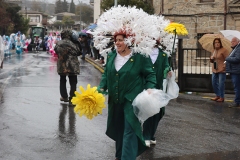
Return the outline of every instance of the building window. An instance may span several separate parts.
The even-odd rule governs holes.
[[[215,0],[200,0],[200,3],[209,2],[215,2]]]
[[[40,23],[40,16],[38,15],[29,15],[30,22]]]

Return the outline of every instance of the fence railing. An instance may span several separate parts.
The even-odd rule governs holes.
[[[178,69],[175,71],[177,76],[176,82],[177,81],[178,83],[181,91],[206,92],[213,92],[211,81],[212,71],[212,64],[209,59],[210,57],[210,53],[202,49],[186,48],[182,48],[178,50]],[[225,83],[225,92],[228,93],[233,93],[233,88],[230,76],[227,73],[227,77]]]
[[[182,52],[183,54],[183,73],[190,74],[211,74],[212,72],[211,64],[209,60],[210,54],[210,53],[202,49],[196,49],[188,48],[184,48]]]

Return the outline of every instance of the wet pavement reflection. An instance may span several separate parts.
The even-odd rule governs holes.
[[[74,108],[67,103],[63,103],[59,101],[60,96],[59,91],[59,76],[56,71],[56,63],[57,59],[44,52],[37,53],[27,53],[20,56],[13,56],[4,61],[4,67],[0,72],[0,146],[0,159],[6,160],[19,159],[32,159],[36,160],[49,159],[53,160],[57,159],[62,160],[70,159],[77,160],[114,160],[115,146],[114,142],[105,135],[107,119],[107,108],[103,110],[103,114],[98,116],[91,121],[84,117],[80,117],[74,113]],[[194,94],[190,95],[181,93],[177,99],[171,101],[166,108],[166,113],[159,125],[156,135],[157,145],[152,145],[136,160],[235,160],[240,159],[240,108],[228,108],[228,102],[221,103],[213,102],[201,95]],[[80,75],[78,75],[78,86],[86,87],[88,83],[92,86],[98,85],[102,74],[89,63],[80,59]],[[232,100],[235,95],[227,95],[226,100]]]
[[[67,104],[60,104],[62,105],[62,109],[59,115],[59,126],[58,124],[59,130],[59,138],[61,142],[66,144],[67,146],[65,147],[70,147],[75,146],[77,141],[76,136],[75,127],[76,129],[76,120],[74,111],[74,107]]]

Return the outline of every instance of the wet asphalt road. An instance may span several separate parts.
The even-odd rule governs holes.
[[[107,113],[107,109],[104,109],[103,114],[95,117],[92,121],[74,114],[73,107],[69,107],[67,103],[61,103],[59,100],[59,77],[56,72],[56,60],[46,53],[42,52],[38,54],[34,53],[27,53],[21,56],[15,56],[5,59],[3,68],[0,72],[0,94],[1,98],[0,107],[0,159],[5,160],[66,160],[70,159],[75,160],[114,160],[115,147],[114,142],[105,135]],[[227,108],[228,102],[222,103],[218,103],[210,101],[201,95],[194,95],[180,94],[179,98],[170,102],[166,109],[166,114],[160,123],[156,135],[157,145],[150,148],[139,157],[138,160],[225,160],[235,160],[240,159],[240,109]],[[81,73],[78,77],[78,86],[90,84],[95,87],[100,82],[101,73],[90,64],[86,62],[81,61],[80,69]],[[233,96],[229,95],[228,100],[232,100]]]

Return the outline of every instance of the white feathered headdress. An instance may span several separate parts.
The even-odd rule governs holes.
[[[170,20],[164,18],[164,16],[150,15],[149,14],[149,19],[151,19],[153,24],[152,25],[157,28],[158,32],[155,36],[156,36],[156,38],[159,42],[160,45],[159,46],[166,54],[167,52],[168,57],[171,56],[172,50],[173,49],[175,50],[177,47],[177,39],[175,40],[175,44],[172,43],[174,43],[174,34],[170,34],[164,30],[170,23]],[[173,46],[173,44],[174,45],[174,49]]]
[[[151,25],[152,23],[151,19],[149,19],[149,15],[141,9],[137,9],[136,7],[127,7],[120,6],[116,7],[113,7],[109,10],[103,13],[98,20],[97,24],[97,28],[92,32],[94,39],[94,44],[97,49],[101,50],[105,49],[111,38],[104,36],[108,34],[113,35],[119,32],[126,34],[127,39],[126,37],[125,41],[127,45],[132,47],[133,51],[146,55],[151,54],[153,48],[156,43],[155,37],[158,32],[157,28],[155,26]]]
[[[98,20],[97,24],[97,28],[93,32],[89,33],[92,34],[94,38],[94,46],[102,53],[109,51],[109,49],[106,49],[108,45],[111,40],[111,37],[105,35],[114,35],[120,33],[126,34],[125,43],[133,49],[133,52],[137,52],[141,54],[148,55],[152,53],[152,49],[156,44],[156,40],[159,40],[162,45],[166,48],[165,52],[169,55],[171,52],[173,44],[173,35],[168,33],[163,30],[171,21],[167,20],[162,16],[150,15],[145,12],[141,9],[137,9],[136,7],[129,7],[119,6],[117,7],[113,7],[102,14]]]

